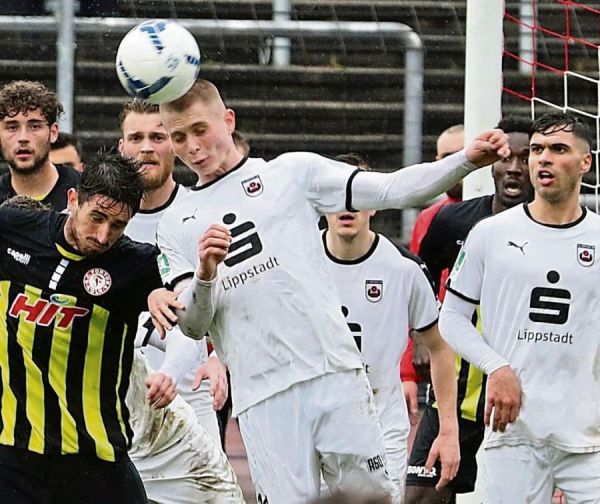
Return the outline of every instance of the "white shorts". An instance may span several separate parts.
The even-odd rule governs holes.
[[[563,492],[568,504],[600,504],[600,452],[588,453],[570,453],[551,447],[540,448],[524,444],[517,446],[505,446],[486,448],[483,453],[482,478],[486,504],[513,504],[517,503],[544,504],[550,503],[555,486]]]
[[[199,422],[208,434],[218,446],[221,446],[221,440],[217,416],[214,410],[212,410],[203,414],[199,414],[196,411],[197,418]]]
[[[395,503],[400,502],[400,494],[387,474],[385,447],[380,423],[373,399],[372,392],[363,369],[327,374],[308,381],[299,383],[251,407],[238,415],[240,428],[248,456],[249,467],[259,501],[271,504],[287,504],[304,503],[320,494],[320,477],[321,471],[330,490],[377,496],[391,495]]]
[[[407,442],[409,429],[409,420],[404,396],[399,383],[396,387],[380,388],[375,395],[375,401],[380,418],[384,435],[384,441],[386,450],[389,476],[399,489],[400,495],[404,495],[408,464]]]
[[[161,504],[188,504],[192,503],[233,504],[245,503],[235,474],[220,446],[201,426],[189,407],[191,421],[185,426],[190,428],[181,437],[180,441],[149,457],[131,457],[141,477],[150,503]]]

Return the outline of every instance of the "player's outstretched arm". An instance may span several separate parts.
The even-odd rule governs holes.
[[[185,307],[181,310],[177,310],[177,314],[179,326],[184,334],[195,339],[200,339],[204,337],[211,323],[215,313],[216,302],[214,288],[217,277],[217,270],[219,265],[226,257],[231,241],[231,232],[223,226],[214,223],[199,237],[198,248],[199,264],[192,281],[179,295],[178,299]]]
[[[225,365],[221,363],[214,351],[209,358],[196,372],[192,386],[193,390],[197,390],[200,386],[203,380],[208,379],[210,382],[210,388],[209,392],[213,400],[213,408],[217,411],[223,407],[228,396],[228,390],[227,369]]]
[[[515,421],[518,415],[521,403],[521,388],[517,379],[506,360],[489,346],[471,323],[471,317],[476,306],[447,290],[440,316],[440,327],[442,335],[454,350],[489,376],[487,385],[485,419],[485,424],[489,425],[493,414],[492,430],[505,430],[507,424]]]
[[[439,433],[432,446],[426,464],[427,469],[432,469],[435,462],[439,457],[441,464],[441,472],[439,481],[435,488],[441,488],[448,484],[456,475],[460,460],[460,453],[458,435],[458,425],[456,407],[456,401],[457,389],[454,362],[454,352],[441,337],[436,323],[434,326],[422,332],[418,332],[416,336],[429,351],[431,363],[431,377],[438,404],[438,411],[440,428]]]
[[[358,173],[352,181],[349,200],[353,209],[360,210],[378,210],[390,208],[405,208],[422,203],[444,192],[472,171],[487,165],[510,153],[507,136],[500,130],[490,130],[479,135],[465,150],[434,162],[410,166],[391,173],[365,172]]]

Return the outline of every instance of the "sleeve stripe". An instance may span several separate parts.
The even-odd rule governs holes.
[[[363,171],[359,167],[349,176],[346,186],[346,196],[345,207],[348,212],[356,212],[357,210],[352,207],[352,183],[354,179],[357,174]]]
[[[147,320],[144,322],[143,326],[146,330],[146,334],[145,335],[141,346],[144,347],[148,345],[148,342],[152,333],[154,329],[152,318],[149,316]]]
[[[432,322],[421,328],[415,328],[413,329],[417,332],[424,332],[430,329],[436,325],[438,321],[438,320],[437,316]]]
[[[463,300],[473,304],[478,305],[480,304],[480,300],[475,300],[457,291],[451,287],[449,282],[447,282],[446,286],[446,290],[450,292]]]
[[[194,272],[187,272],[181,274],[177,276],[169,282],[165,283],[165,287],[170,290],[174,290],[175,286],[180,282],[186,279],[191,278],[194,276]]]

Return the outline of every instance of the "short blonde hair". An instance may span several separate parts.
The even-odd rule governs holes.
[[[183,96],[174,101],[166,103],[162,103],[160,106],[160,112],[182,112],[188,108],[194,103],[199,101],[205,103],[222,102],[222,99],[216,86],[210,81],[203,79],[198,79],[192,86]]]

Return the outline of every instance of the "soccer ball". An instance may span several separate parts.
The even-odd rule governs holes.
[[[152,103],[158,104],[173,101],[185,94],[191,87],[197,78],[200,66],[200,51],[192,34],[178,23],[169,20],[153,19],[139,24],[126,34],[119,46],[116,59],[117,74],[122,85],[130,95],[147,100]]]

